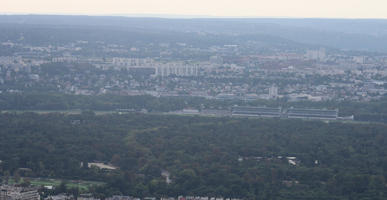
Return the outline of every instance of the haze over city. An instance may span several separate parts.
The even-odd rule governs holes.
[[[270,0],[0,0],[0,200],[289,200],[302,199],[325,200],[387,200],[387,0]]]
[[[111,1],[100,0],[2,0],[0,4],[0,13],[11,14],[59,14],[82,15],[127,15],[150,16],[191,17],[281,17],[304,18],[387,18],[387,1],[383,0],[338,0],[273,0],[269,1],[265,0],[241,0],[237,1],[233,0],[109,0]]]

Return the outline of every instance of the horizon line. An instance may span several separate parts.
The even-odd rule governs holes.
[[[358,17],[360,18],[352,17],[306,17],[298,16],[300,17],[284,16],[231,16],[209,15],[197,15],[175,14],[158,14],[154,13],[154,14],[145,13],[143,14],[139,13],[127,14],[97,14],[75,13],[35,13],[13,12],[0,12],[0,15],[15,16],[19,15],[30,16],[77,16],[100,17],[116,17],[139,18],[153,18],[176,19],[327,19],[356,20],[387,20],[387,18],[366,18]]]

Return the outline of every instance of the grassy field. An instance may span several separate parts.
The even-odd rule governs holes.
[[[28,178],[31,185],[36,186],[53,186],[55,187],[60,185],[63,180],[66,184],[66,187],[69,188],[79,188],[80,191],[88,191],[89,189],[90,188],[96,186],[101,186],[105,184],[106,183],[94,181],[74,180],[64,180],[58,179],[38,178]],[[11,184],[15,184],[15,180],[12,178],[10,178],[8,183]],[[22,177],[21,180],[18,182],[21,183],[24,181]]]

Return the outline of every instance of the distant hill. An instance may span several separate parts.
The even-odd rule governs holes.
[[[230,35],[247,34],[257,34],[274,37],[279,37],[286,40],[291,40],[297,43],[302,43],[312,45],[318,45],[342,49],[387,52],[387,20],[377,19],[288,19],[260,18],[254,19],[210,18],[182,19],[127,17],[83,16],[38,15],[4,15],[0,17],[0,24],[40,25],[59,26],[101,26],[113,28],[118,28],[126,30],[140,30],[185,32],[203,32]]]

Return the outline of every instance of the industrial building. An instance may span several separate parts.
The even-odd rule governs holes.
[[[336,120],[338,117],[338,109],[334,110],[320,109],[305,109],[291,108],[289,109],[288,109],[286,114],[288,118],[294,118],[313,119],[319,119]]]
[[[243,116],[262,117],[281,117],[281,108],[260,107],[241,106],[235,106],[233,107],[232,108],[232,116]]]

